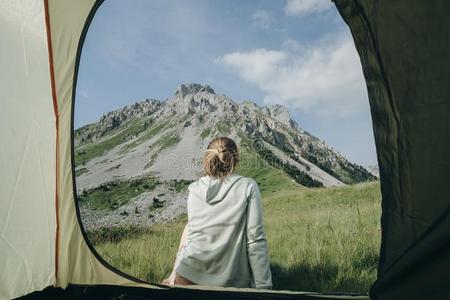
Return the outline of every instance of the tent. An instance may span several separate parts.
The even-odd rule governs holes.
[[[255,299],[368,299],[363,295],[344,295],[206,287],[168,287],[143,282],[122,273],[106,263],[95,251],[86,239],[75,200],[73,157],[73,110],[78,64],[84,39],[90,23],[102,1],[86,0],[0,0],[0,135],[2,143],[0,155],[0,270],[0,299],[7,299],[26,295],[30,298],[113,297],[172,299],[191,297],[198,299],[222,298]],[[448,48],[450,44],[450,2],[446,0],[423,1],[419,0],[335,0],[335,5],[350,28],[361,60],[368,90],[381,179],[382,199],[382,241],[378,278],[369,292],[371,299],[448,299],[450,295],[450,188],[450,61]]]

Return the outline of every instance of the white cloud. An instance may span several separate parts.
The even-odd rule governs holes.
[[[329,0],[287,0],[285,8],[285,14],[293,16],[301,16],[320,13],[324,12],[331,8],[334,4]]]
[[[251,16],[253,23],[254,24],[259,27],[265,29],[271,28],[270,27],[272,23],[272,18],[270,14],[265,10],[259,9],[261,10],[256,10]]]
[[[280,50],[255,49],[248,52],[232,52],[215,60],[246,81],[255,85],[266,94],[264,101],[267,104],[279,103],[300,111],[325,116],[334,116],[345,117],[356,113],[364,109],[367,99],[366,88],[357,52],[350,37],[339,35],[331,39],[326,39],[311,45],[302,45],[292,40],[288,40]]]
[[[243,79],[250,82],[260,83],[270,80],[271,75],[277,72],[278,68],[280,68],[287,57],[286,53],[281,51],[277,51],[262,49],[256,49],[249,52],[235,52],[227,54],[224,56],[217,59],[216,61],[228,67],[239,74]]]

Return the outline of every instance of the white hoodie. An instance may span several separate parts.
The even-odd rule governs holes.
[[[179,251],[175,264],[175,271],[185,278],[199,285],[245,287],[251,287],[271,289],[272,285],[268,248],[263,222],[263,215],[260,192],[257,184],[253,179],[235,174],[232,174],[221,180],[205,176],[189,185],[188,208],[188,231],[186,245]]]

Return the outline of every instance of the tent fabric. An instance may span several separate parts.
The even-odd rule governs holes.
[[[60,299],[70,300],[75,299],[97,300],[102,299],[115,300],[119,299],[136,300],[142,300],[146,299],[157,300],[184,300],[188,299],[203,300],[208,300],[212,299],[219,300],[248,300],[252,299],[265,300],[275,300],[280,299],[291,300],[328,300],[332,299],[341,300],[368,300],[367,295],[349,294],[329,294],[305,292],[277,291],[272,290],[250,289],[216,288],[211,288],[205,289],[199,288],[181,287],[177,286],[169,289],[152,289],[140,287],[129,287],[105,285],[86,286],[70,285],[66,289],[52,288],[48,288],[43,291],[35,292],[19,299],[24,300],[47,299],[45,300]]]
[[[30,0],[26,1],[0,1],[0,69],[0,129],[1,143],[0,168],[0,298],[11,298],[44,288],[54,282],[55,256],[54,252],[55,246],[56,215],[55,210],[55,148],[56,138],[54,110],[51,95],[47,48],[43,2]]]
[[[72,183],[71,144],[71,128],[73,85],[76,56],[82,30],[95,1],[81,1],[59,0],[39,1],[29,0],[25,1],[0,1],[1,70],[0,75],[1,106],[0,113],[0,134],[3,143],[0,158],[1,171],[0,190],[0,265],[2,269],[0,277],[0,299],[14,298],[52,285],[66,287],[69,283],[94,284],[142,285],[113,271],[98,260],[86,244],[77,218]]]
[[[52,50],[54,75],[59,122],[58,130],[59,134],[58,145],[58,168],[57,173],[59,180],[59,203],[58,207],[59,223],[58,249],[56,286],[65,287],[70,283],[75,284],[110,284],[140,286],[139,280],[131,280],[115,272],[111,266],[107,266],[106,262],[94,254],[93,249],[89,247],[83,235],[77,215],[77,210],[74,198],[75,193],[73,183],[72,152],[72,113],[77,64],[76,60],[79,47],[83,41],[83,29],[87,30],[90,20],[101,2],[90,0],[79,1],[63,0],[49,0],[44,1],[47,5]],[[144,284],[149,287],[158,288],[158,286]]]
[[[450,62],[448,50],[450,43],[449,1],[389,0],[336,0],[335,4],[350,28],[361,60],[368,89],[381,180],[382,200],[382,241],[378,279],[371,291],[372,299],[424,299],[434,295],[439,299],[450,294],[450,280],[446,271],[450,269],[450,226],[450,161],[449,157],[450,149]]]
[[[71,147],[70,143],[71,129],[71,109],[73,82],[73,77],[75,66],[75,60],[78,43],[85,21],[95,1],[48,1],[47,9],[49,17],[51,42],[53,57],[53,63],[56,92],[56,100],[58,105],[59,125],[59,170],[59,216],[60,222],[58,250],[58,268],[57,285],[64,287],[72,280],[78,283],[96,282],[103,274],[108,272],[98,265],[85,245],[79,229],[74,205],[71,168]],[[107,279],[115,281],[114,277]]]
[[[167,288],[141,282],[109,266],[95,251],[85,237],[75,200],[73,160],[73,104],[79,56],[88,25],[101,1],[44,0],[0,1],[0,37],[1,41],[0,74],[1,107],[0,112],[0,134],[3,143],[0,154],[1,175],[0,180],[0,299],[10,299],[52,286],[78,290],[100,290],[103,285],[120,293],[120,287],[169,295],[213,295],[220,298],[220,292],[230,293],[243,299],[281,297],[304,299],[368,299],[363,295],[333,295],[280,291],[258,291],[207,287]],[[371,299],[446,299],[450,293],[448,271],[450,267],[450,175],[450,160],[448,156],[450,145],[450,60],[447,55],[450,42],[450,20],[447,16],[450,6],[449,1],[391,0],[335,0],[336,6],[351,30],[362,64],[368,90],[381,179],[382,198],[382,241],[378,278],[370,292]]]

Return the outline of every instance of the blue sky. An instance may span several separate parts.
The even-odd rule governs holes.
[[[239,102],[250,99],[261,105],[277,103],[287,106],[301,127],[322,139],[351,160],[364,165],[376,164],[376,157],[367,94],[359,60],[348,29],[329,0],[247,0],[138,0],[130,1],[108,0],[98,10],[87,35],[80,63],[75,109],[75,128],[96,121],[104,113],[145,98],[163,99],[170,98],[177,86],[184,82],[194,82],[211,85],[219,94],[224,94]]]

